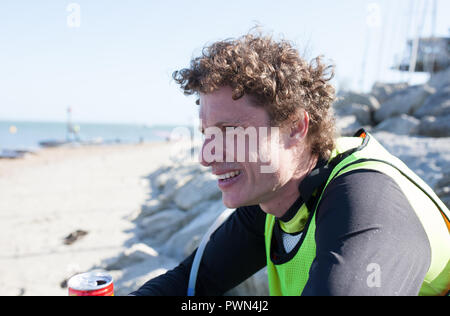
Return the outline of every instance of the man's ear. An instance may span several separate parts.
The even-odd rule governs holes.
[[[290,136],[289,134],[290,141],[293,145],[297,143],[298,141],[303,140],[306,136],[308,131],[309,125],[309,115],[307,111],[303,110],[301,110],[299,114],[298,119],[293,122],[291,127]]]

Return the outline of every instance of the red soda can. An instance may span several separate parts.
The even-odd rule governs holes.
[[[79,274],[70,278],[69,283],[68,281],[69,296],[114,296],[114,289],[113,280],[112,276],[107,273],[103,272],[89,272],[85,273]]]

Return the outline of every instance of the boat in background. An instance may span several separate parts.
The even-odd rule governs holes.
[[[39,144],[41,147],[46,148],[53,147],[57,147],[65,145],[69,143],[70,143],[70,141],[62,140],[43,140],[45,141],[40,141]]]
[[[25,155],[26,151],[14,150],[6,150],[4,149],[0,151],[0,159],[14,159],[21,158]]]

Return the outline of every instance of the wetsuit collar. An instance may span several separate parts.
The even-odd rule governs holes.
[[[317,163],[313,170],[303,179],[299,186],[300,197],[299,197],[282,217],[279,218],[279,220],[286,223],[293,219],[305,201],[308,201],[316,189],[322,185],[328,173],[326,169],[327,160],[320,159]]]

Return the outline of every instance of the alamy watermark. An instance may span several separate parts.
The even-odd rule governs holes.
[[[66,10],[69,14],[67,16],[67,26],[70,28],[77,28],[81,26],[81,8],[79,4],[77,3],[71,3],[67,5]]]
[[[375,2],[373,2],[368,4],[366,10],[367,14],[366,15],[366,25],[370,28],[378,28],[382,25],[382,21],[381,8],[379,4]]]
[[[207,164],[218,163],[259,163],[261,173],[273,173],[277,171],[279,166],[279,152],[280,132],[279,127],[258,127],[250,126],[245,128],[241,127],[231,127],[221,128],[212,126],[204,129],[201,136],[199,131],[195,136],[196,128],[178,127],[172,130],[170,138],[174,140],[181,140],[181,142],[176,142],[171,154],[184,160],[189,159],[191,160],[202,161]]]
[[[366,283],[369,288],[377,288],[381,287],[381,268],[379,264],[375,263],[371,263],[367,265],[366,270],[369,274],[366,280]]]

